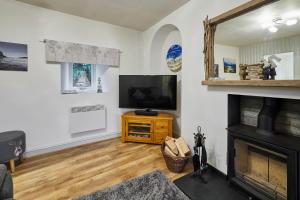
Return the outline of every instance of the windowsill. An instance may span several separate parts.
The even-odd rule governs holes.
[[[62,96],[63,95],[78,94],[102,94],[107,92],[98,93],[97,91],[91,90],[76,91],[75,90],[73,91],[61,91]]]

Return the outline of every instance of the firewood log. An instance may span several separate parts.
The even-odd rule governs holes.
[[[190,150],[185,141],[182,137],[181,137],[177,139],[176,138],[175,143],[178,149],[179,153],[180,156],[185,157],[190,151]]]
[[[169,147],[170,150],[176,155],[180,154],[179,153],[178,149],[173,139],[172,139],[165,141],[166,146]]]
[[[167,147],[166,145],[164,150],[167,155],[175,157],[177,156],[172,152],[168,146]]]

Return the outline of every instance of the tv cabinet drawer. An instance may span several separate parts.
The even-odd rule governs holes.
[[[158,134],[154,134],[154,142],[158,144],[162,144],[165,139],[168,135],[168,133],[156,133]]]
[[[128,124],[135,125],[151,126],[153,124],[153,120],[148,119],[144,119],[142,118],[140,119],[128,119]]]
[[[167,133],[169,130],[169,121],[167,120],[158,120],[160,121],[155,121],[155,131],[153,132],[158,133]]]

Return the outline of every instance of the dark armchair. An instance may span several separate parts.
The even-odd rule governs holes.
[[[9,171],[7,171],[7,169],[5,165],[0,164],[0,199],[3,200],[8,200],[13,199],[13,184],[12,177]]]

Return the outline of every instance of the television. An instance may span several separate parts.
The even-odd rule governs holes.
[[[147,109],[148,112],[150,109],[167,110],[176,110],[177,100],[177,75],[119,75],[119,107],[122,108]]]

